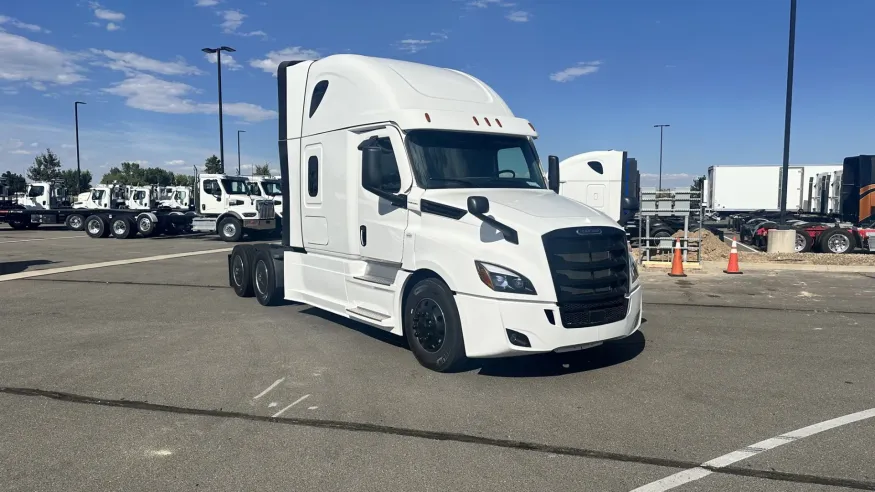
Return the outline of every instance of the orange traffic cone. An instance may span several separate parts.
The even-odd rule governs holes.
[[[677,238],[673,256],[671,272],[668,275],[672,277],[684,277],[688,276],[684,273],[683,266],[681,248],[680,242],[679,238]]]
[[[737,243],[737,239],[734,237],[732,242],[729,259],[728,266],[724,273],[731,274],[742,274],[743,272],[739,270],[738,258]]]

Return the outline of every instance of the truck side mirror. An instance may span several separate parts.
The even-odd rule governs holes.
[[[366,189],[380,189],[382,184],[381,159],[382,149],[375,146],[367,146],[362,148],[362,186]]]
[[[548,188],[558,194],[559,193],[560,179],[559,164],[559,160],[557,156],[551,155],[548,158]]]
[[[490,206],[489,202],[487,197],[481,196],[470,196],[467,200],[467,204],[468,212],[475,216],[479,216],[484,215],[489,212]]]

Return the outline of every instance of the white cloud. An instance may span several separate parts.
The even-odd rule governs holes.
[[[503,7],[512,7],[516,4],[500,0],[472,0],[467,3],[468,7],[482,8],[486,8],[491,5],[495,5]]]
[[[176,167],[185,165],[186,160],[176,159],[178,160],[174,160],[166,161],[165,164],[169,166],[174,166]]]
[[[163,80],[148,74],[138,73],[102,91],[125,98],[127,106],[153,112],[176,114],[208,114],[217,112],[218,104],[198,103],[188,97],[200,91],[187,84]],[[224,103],[223,108],[224,112],[230,115],[239,117],[248,122],[258,122],[276,118],[276,112],[253,104],[245,103]]]
[[[518,22],[522,23],[530,21],[531,13],[524,11],[510,11],[506,16],[507,19],[513,22]]]
[[[47,88],[45,84],[41,82],[37,81],[35,81],[29,83],[30,87],[31,87],[36,90],[39,91],[43,92],[47,90]]]
[[[73,144],[63,144],[62,143],[61,148],[67,149],[71,149],[75,148],[75,145]]]
[[[217,0],[197,0],[195,5],[199,7],[209,7],[217,5],[220,2]]]
[[[180,57],[175,61],[166,62],[146,57],[135,53],[127,52],[117,52],[109,50],[102,50],[92,49],[91,53],[103,56],[109,60],[106,62],[99,62],[96,64],[115,70],[121,71],[133,76],[135,72],[150,72],[165,75],[199,75],[204,73],[201,70],[193,66],[189,65]]]
[[[284,61],[307,60],[313,60],[317,59],[321,56],[317,51],[296,46],[297,47],[290,47],[277,51],[271,51],[262,59],[254,59],[249,62],[250,66],[261,69],[266,72],[276,76],[276,71],[280,63]]]
[[[550,74],[549,78],[554,81],[562,83],[571,81],[581,76],[588,75],[598,71],[603,63],[600,61],[594,61],[590,62],[580,62],[573,66],[557,72]]]
[[[33,154],[33,152],[29,150],[23,149],[16,149],[18,150],[13,150],[9,152],[10,154],[17,155],[28,155]]]
[[[230,70],[238,70],[243,67],[229,54],[222,54],[222,65]],[[217,59],[218,57],[217,53],[205,53],[205,57],[209,62],[213,64],[217,63]]]
[[[224,21],[220,25],[223,29],[225,33],[234,33],[242,25],[243,21],[247,16],[238,10],[227,10],[219,13],[223,17]]]
[[[10,95],[15,95],[19,94],[19,90],[17,88],[13,87],[3,87],[2,90],[3,94]]]
[[[80,56],[70,53],[63,52],[52,46],[30,40],[18,35],[0,31],[0,80],[23,82],[39,82],[58,85],[71,85],[86,79],[81,73],[84,69],[75,63]]]
[[[118,25],[112,22],[110,22],[106,25],[106,29],[109,31],[115,31],[121,29],[121,26]]]
[[[14,18],[2,15],[0,15],[0,25],[4,25],[8,24],[12,26],[20,29],[27,30],[33,32],[43,32],[50,33],[50,31],[44,29],[37,25],[26,23]]]
[[[413,54],[425,49],[428,45],[434,42],[434,40],[424,39],[404,39],[399,42],[399,49],[406,52]]]
[[[125,14],[107,9],[103,8],[98,2],[90,2],[90,6],[93,11],[96,18],[107,21],[117,22],[121,22],[126,18]]]
[[[34,142],[29,145],[32,147],[37,147],[38,145],[38,143],[36,142]]]

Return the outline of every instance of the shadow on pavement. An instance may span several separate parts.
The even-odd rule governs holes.
[[[34,266],[52,264],[57,263],[49,260],[27,260],[25,261],[0,262],[0,275],[19,273],[25,271],[28,267]]]
[[[642,353],[646,345],[645,334],[640,330],[626,338],[609,342],[594,348],[561,354],[553,353],[494,359],[469,359],[466,364],[455,372],[466,372],[475,371],[482,376],[520,378],[547,377],[578,373],[604,368],[630,361]],[[405,351],[410,351],[406,338],[312,307],[299,311],[304,314],[318,317],[330,322],[335,323]],[[642,318],[642,328],[648,320]]]

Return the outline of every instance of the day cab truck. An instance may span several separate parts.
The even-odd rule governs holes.
[[[460,71],[395,60],[343,54],[316,60],[284,62],[278,66],[279,104],[279,137],[284,223],[281,244],[236,245],[228,256],[229,283],[240,297],[254,296],[262,306],[286,300],[301,302],[405,337],[420,365],[441,372],[457,369],[465,358],[483,358],[578,350],[632,335],[642,323],[642,290],[624,230],[612,219],[586,205],[559,195],[559,161],[551,155],[547,182],[534,143],[537,133],[529,121],[515,116],[499,95],[485,83]]]

